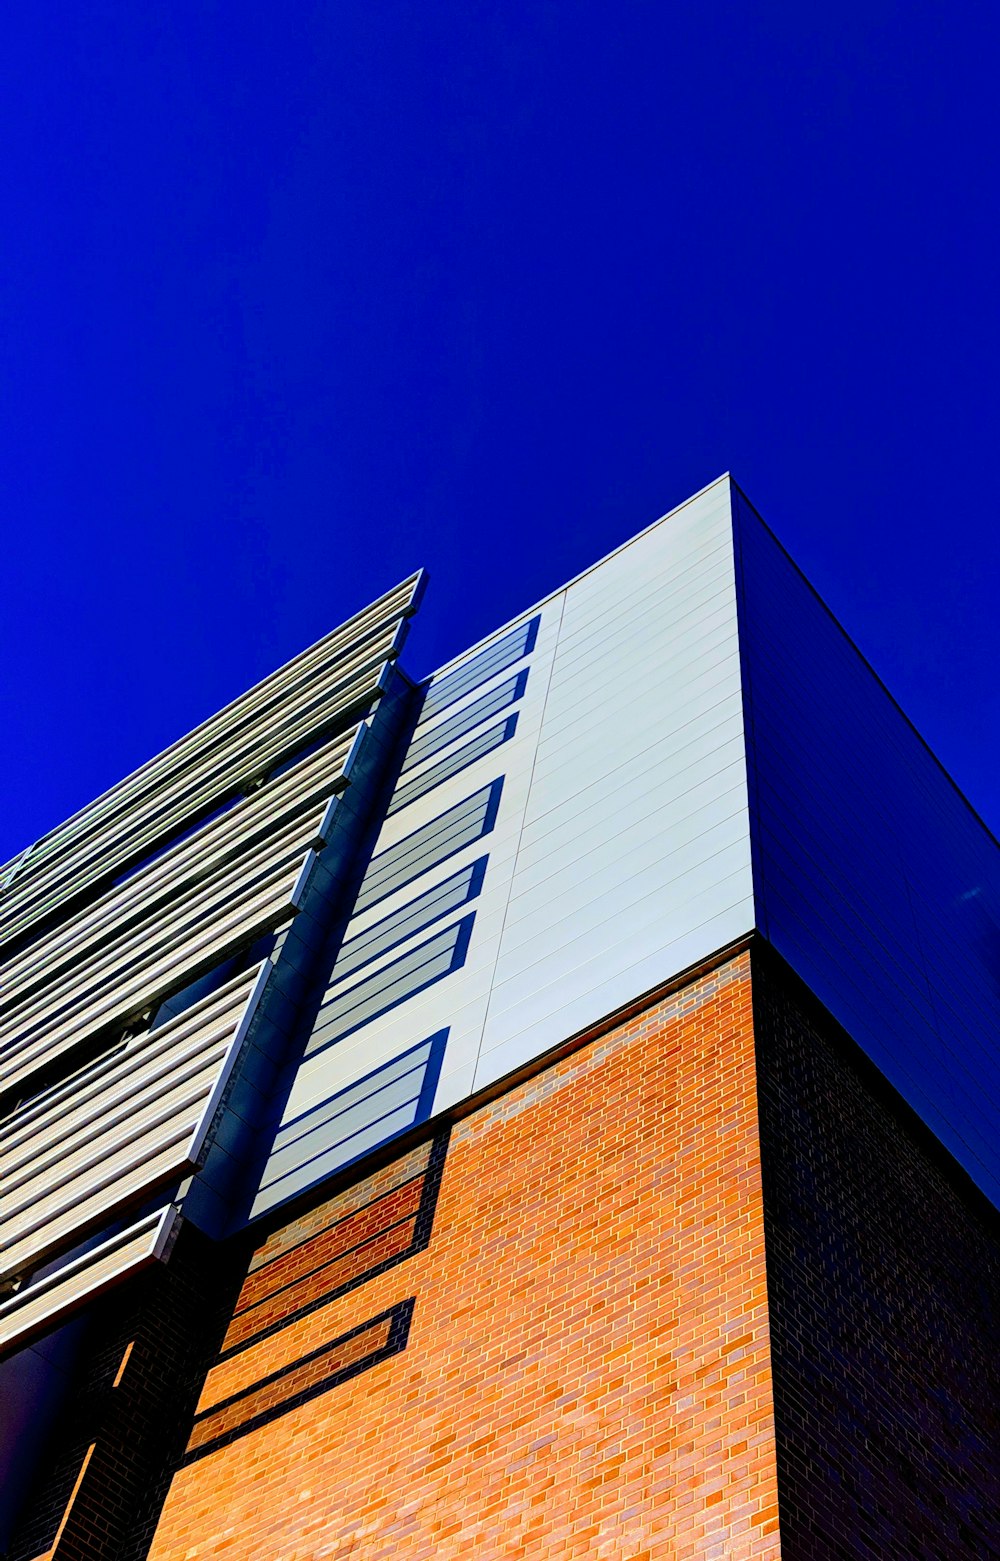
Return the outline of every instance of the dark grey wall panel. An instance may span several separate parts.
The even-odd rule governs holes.
[[[367,910],[492,831],[503,784],[501,776],[488,785],[479,789],[373,858],[369,866],[355,906],[355,915]]]
[[[517,701],[523,695],[527,679],[527,668],[516,674],[440,722],[419,732],[410,743],[401,774],[405,774],[472,731],[488,719]]]
[[[475,913],[434,934],[405,954],[345,989],[338,985],[330,990],[322,1006],[305,1054],[310,1056],[414,996],[459,967],[464,959]]]
[[[436,764],[396,788],[387,815],[391,817],[405,807],[421,798],[477,760],[500,747],[514,736],[518,718],[516,712],[499,724],[476,736]]]
[[[741,569],[740,608],[746,696],[758,923],[766,935],[990,1195],[1000,1200],[1000,1067],[996,1040],[1000,1026],[1000,849],[858,652],[743,498],[736,492],[733,504]]]
[[[541,617],[537,614],[528,621],[503,634],[479,652],[465,660],[457,667],[436,676],[431,681],[421,715],[421,722],[427,721],[489,679],[514,664],[534,648]]]
[[[285,1123],[279,1131],[253,1211],[256,1216],[308,1188],[425,1119],[430,1112],[447,1034],[443,1030],[398,1056],[300,1116]]]
[[[338,954],[332,977],[332,983],[343,981],[377,958],[385,956],[392,948],[429,927],[434,922],[478,896],[481,889],[487,858],[482,856],[360,934],[347,940]]]

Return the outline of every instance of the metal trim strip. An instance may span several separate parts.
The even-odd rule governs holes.
[[[6,1350],[15,1344],[24,1344],[127,1276],[157,1261],[166,1261],[180,1222],[179,1212],[175,1206],[167,1205],[104,1242],[0,1304],[0,1349]],[[121,1260],[116,1266],[113,1262],[116,1254],[121,1254]]]

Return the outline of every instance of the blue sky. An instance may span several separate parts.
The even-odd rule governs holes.
[[[7,10],[1,45],[0,466],[4,514],[2,743],[6,781],[0,859],[4,859],[421,562],[433,576],[408,664],[422,674],[730,468],[994,829],[1000,831],[998,541],[991,482],[998,404],[996,7],[974,6],[604,3],[209,3],[35,5]]]

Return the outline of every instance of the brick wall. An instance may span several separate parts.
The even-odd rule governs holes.
[[[754,979],[783,1561],[943,1561],[1000,1556],[1000,1243],[996,1216],[847,1040],[772,959],[754,959]]]
[[[12,1549],[13,1561],[199,1561],[210,1556],[242,1561],[421,1561],[425,1558],[767,1558],[786,1561],[933,1561],[1000,1556],[1000,1239],[997,1218],[843,1034],[773,956],[742,955],[591,1042],[419,1146],[303,1208],[261,1238],[255,1251],[217,1248],[190,1231],[168,1266],[107,1301],[94,1320],[82,1375]]]
[[[186,1226],[167,1266],[158,1266],[104,1298],[92,1315],[72,1391],[42,1457],[9,1548],[9,1561],[133,1561],[145,1555],[172,1469],[186,1441],[200,1384],[232,1309],[242,1262]]]
[[[778,1557],[776,1482],[748,955],[743,955],[471,1115],[451,1131],[274,1231],[255,1255],[230,1331],[205,1384],[187,1453],[173,1481],[149,1555],[155,1561],[231,1556],[234,1561],[355,1561],[481,1558]]]

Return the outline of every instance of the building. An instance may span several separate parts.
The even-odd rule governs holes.
[[[418,686],[402,653],[424,580],[407,580],[26,851],[3,874],[2,1159],[3,1539],[9,1561],[468,1557],[979,1558],[1000,1555],[998,1019],[1000,872],[998,845],[730,478],[723,478]]]

